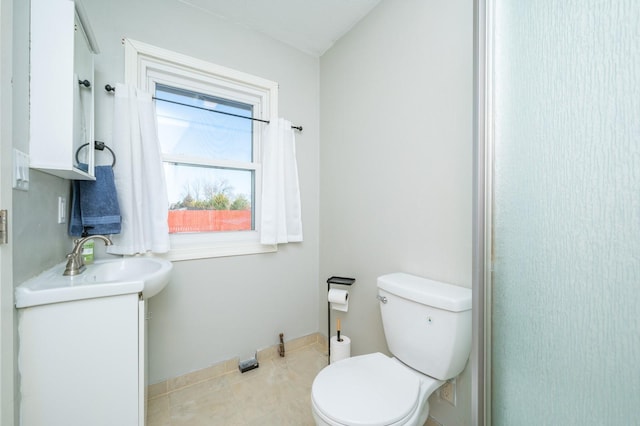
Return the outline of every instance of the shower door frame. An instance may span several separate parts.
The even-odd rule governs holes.
[[[491,425],[491,334],[492,250],[493,162],[493,19],[493,0],[474,0],[473,27],[473,72],[474,76],[473,89],[473,226],[472,284],[473,338],[471,359],[472,377],[471,410],[472,424],[478,426]]]

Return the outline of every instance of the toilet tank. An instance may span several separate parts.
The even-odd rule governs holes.
[[[472,339],[471,333],[472,323],[471,312],[472,294],[471,289],[444,283],[403,273],[393,273],[378,277],[378,295],[385,336],[389,349],[394,356],[412,368],[437,379],[444,380],[455,377],[463,371],[470,354]]]

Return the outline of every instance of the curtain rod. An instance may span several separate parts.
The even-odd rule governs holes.
[[[198,109],[221,114],[242,118],[265,123],[269,124],[270,120],[266,120],[250,117],[240,115],[211,109],[183,103],[160,98],[154,97],[152,99],[179,105]],[[115,92],[115,87],[108,84],[104,86],[107,92]],[[302,132],[304,128],[301,126],[296,126],[292,125],[291,128]]]

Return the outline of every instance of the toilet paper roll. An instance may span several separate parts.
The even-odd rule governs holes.
[[[330,289],[328,293],[328,300],[331,304],[331,309],[338,310],[344,312],[348,312],[348,301],[349,295],[348,291],[344,290],[336,289]]]
[[[350,357],[350,353],[351,341],[349,337],[341,335],[341,340],[343,341],[337,342],[337,336],[332,336],[330,342],[330,348],[331,352],[330,359],[330,364]]]

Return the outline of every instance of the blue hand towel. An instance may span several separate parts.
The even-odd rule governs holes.
[[[102,235],[119,234],[121,230],[121,218],[112,166],[96,166],[94,170],[96,181],[73,181],[72,212],[70,221],[69,234],[73,236],[80,236],[85,230],[88,235],[104,234]]]

